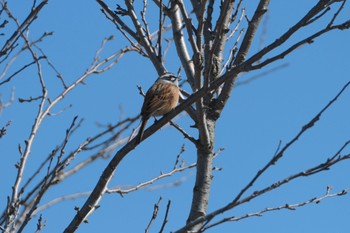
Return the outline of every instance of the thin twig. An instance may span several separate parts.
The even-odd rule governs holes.
[[[235,59],[235,55],[238,50],[238,44],[240,40],[242,35],[243,35],[244,29],[241,29],[233,46],[230,50],[229,56],[222,68],[220,72],[219,73],[220,77],[224,72],[225,70],[233,68],[232,67],[233,63]]]
[[[260,217],[261,216],[265,213],[275,211],[287,209],[285,210],[296,210],[296,209],[312,203],[318,204],[323,200],[329,198],[341,196],[348,194],[350,190],[350,188],[347,188],[340,191],[336,193],[330,193],[328,187],[327,189],[327,193],[321,196],[312,198],[303,202],[298,203],[294,204],[286,204],[279,206],[266,208],[256,212],[251,213],[236,217],[237,216],[228,217],[211,224],[203,228],[201,232],[203,232],[208,229],[226,222],[240,221],[240,220],[256,216],[256,217]]]
[[[235,27],[227,37],[226,40],[227,41],[237,32],[240,25],[244,16],[245,16],[245,13],[246,9],[244,8],[242,8],[241,13],[241,15],[237,22],[236,26]]]
[[[172,121],[168,122],[171,123],[169,124],[173,126],[181,133],[182,133],[185,138],[191,141],[194,145],[198,146],[198,142],[199,143],[197,139],[194,138],[190,135],[183,129],[178,125]]]
[[[348,84],[345,84],[338,94],[317,114],[305,125],[302,128],[298,134],[291,140],[275,155],[273,157],[262,169],[258,171],[256,175],[253,178],[240,192],[234,199],[231,204],[234,205],[249,188],[252,187],[255,182],[267,169],[273,165],[275,165],[283,156],[285,151],[290,147],[306,132],[313,127],[318,120],[319,120],[322,115],[338,98],[346,89],[350,84],[350,82],[346,83]]]
[[[3,126],[0,130],[0,139],[6,134],[7,130],[7,129],[11,123],[11,120],[10,120],[4,125],[6,126]]]
[[[130,0],[126,0],[125,3],[127,7],[129,15],[132,21],[136,31],[139,39],[138,42],[142,45],[151,61],[159,74],[163,74],[166,70],[163,63],[159,61],[158,57],[151,43],[151,39],[145,34],[141,24],[139,20],[136,15],[133,4],[134,3]]]
[[[11,95],[10,100],[5,103],[3,101],[1,97],[2,97],[1,92],[0,95],[0,115],[2,111],[6,108],[10,106],[14,101],[15,91],[14,87],[11,92]]]
[[[273,42],[248,59],[246,62],[247,65],[251,65],[257,61],[261,60],[262,57],[266,54],[285,43],[288,39],[302,28],[308,24],[308,22],[325,9],[329,5],[324,5],[324,1],[319,1],[307,14],[286,32],[281,36]],[[283,52],[271,58],[269,58],[257,65],[251,68],[254,69],[259,69],[268,64],[278,59],[284,58],[288,54],[302,45],[306,43],[310,43],[316,38],[327,32],[333,30],[338,29],[342,30],[350,27],[350,20],[347,21],[340,24],[331,26],[327,26],[310,36],[298,42],[291,46]],[[336,3],[333,0],[331,4]],[[331,18],[330,23],[333,22]]]
[[[190,169],[196,166],[196,163],[192,163],[192,164],[186,166],[182,166],[178,167],[167,173],[163,173],[160,175],[154,178],[135,186],[128,189],[114,188],[108,189],[107,188],[106,193],[117,193],[122,195],[125,194],[138,190],[147,186],[154,183],[155,182],[166,177],[170,177],[171,176],[175,173],[181,172],[185,170]]]
[[[165,226],[168,221],[168,215],[170,208],[171,202],[172,201],[168,200],[168,205],[167,203],[166,211],[162,225],[160,230],[159,233],[162,233],[165,227]]]
[[[146,229],[145,228],[145,233],[148,233],[150,229],[151,226],[155,220],[158,214],[159,206],[162,199],[162,197],[160,197],[158,201],[154,206],[154,208],[152,216],[150,221]]]
[[[284,63],[277,66],[260,73],[253,76],[245,79],[241,81],[238,79],[235,85],[236,87],[249,84],[254,81],[255,81],[260,78],[268,75],[278,70],[286,68],[290,64],[286,63]]]
[[[63,196],[56,198],[52,200],[47,203],[40,206],[33,212],[33,216],[34,216],[40,212],[44,210],[49,208],[54,205],[62,202],[68,200],[72,200],[83,197],[87,196],[92,192],[84,192],[80,193],[77,193]]]
[[[270,166],[275,165],[277,161],[283,157],[285,151],[291,146],[307,131],[313,127],[315,123],[319,120],[322,115],[328,108],[334,104],[334,103],[350,84],[348,81],[343,87],[331,101],[317,114],[305,125],[304,125],[299,133],[280,150],[274,154],[273,158],[260,170],[257,173],[253,178],[238,194],[229,204],[210,213],[203,217],[197,219],[189,223],[185,226],[177,231],[175,232],[182,232],[187,229],[189,229],[193,226],[200,223],[207,222],[211,221],[214,217],[227,211],[237,206],[247,202],[263,194],[291,181],[292,180],[297,178],[315,174],[316,173],[327,170],[335,164],[347,159],[350,159],[350,155],[338,156],[338,155],[350,142],[350,141],[346,142],[336,154],[336,157],[332,156],[331,159],[327,159],[324,163],[317,165],[305,171],[300,172],[286,178],[278,181],[267,187],[263,189],[255,191],[250,195],[243,199],[241,199],[242,195],[246,193],[246,192]]]
[[[1,2],[2,6],[2,9],[4,9],[10,18],[14,19],[15,20],[18,27],[18,28],[6,42],[0,51],[0,57],[7,54],[7,56],[3,59],[6,59],[8,55],[12,52],[15,46],[15,44],[18,40],[23,34],[24,32],[31,24],[37,17],[39,13],[49,0],[43,0],[39,5],[31,10],[29,14],[24,21],[20,24],[19,23],[17,19],[13,16],[7,7],[7,3]]]
[[[174,164],[173,170],[175,170],[179,163],[181,155],[185,152],[185,144],[183,144],[180,151],[177,156],[176,159],[175,163]]]
[[[329,23],[327,27],[331,27],[333,24],[335,20],[338,16],[341,11],[343,10],[344,6],[347,1],[348,0],[342,0],[342,3],[339,7],[337,11],[334,15],[332,19]]]

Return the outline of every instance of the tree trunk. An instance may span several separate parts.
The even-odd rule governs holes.
[[[197,168],[195,185],[193,191],[193,195],[192,204],[189,216],[187,220],[187,224],[188,224],[197,219],[206,215],[209,200],[210,190],[212,179],[212,164],[214,152],[213,153],[215,134],[215,122],[207,120],[206,126],[209,138],[208,143],[201,143],[197,148]],[[198,232],[202,226],[202,224],[197,224],[190,228],[187,232]],[[203,138],[201,134],[200,136],[201,139]],[[202,142],[204,140],[199,140]]]

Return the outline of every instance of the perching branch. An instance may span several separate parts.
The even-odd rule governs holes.
[[[82,207],[77,213],[73,219],[64,232],[66,233],[70,232],[74,232],[85,219],[92,213],[102,197],[106,190],[107,185],[110,181],[119,164],[128,153],[133,150],[136,146],[135,142],[136,138],[135,138],[129,142],[116,153],[103,172],[100,178],[91,194]],[[206,88],[202,88],[193,94],[175,109],[160,119],[153,125],[146,130],[145,131],[143,136],[142,141],[146,139],[166,124],[177,115],[184,110],[192,105],[197,100],[205,95],[207,90]],[[230,78],[231,77],[227,74],[215,80],[210,86],[209,90],[213,90]],[[238,72],[240,67],[237,67],[235,71]]]

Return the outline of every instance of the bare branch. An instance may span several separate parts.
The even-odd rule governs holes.
[[[39,233],[43,228],[44,226],[45,228],[46,223],[47,222],[43,220],[42,215],[40,215],[37,223],[37,228],[35,232],[35,233]]]
[[[162,0],[160,0],[159,11],[159,21],[158,38],[157,44],[158,48],[158,55],[159,61],[162,61],[162,37],[163,25],[164,21],[163,20],[163,5]]]
[[[185,152],[185,144],[183,144],[180,151],[177,156],[176,159],[173,169],[173,170],[176,169],[177,165],[178,166],[180,159],[181,155]]]
[[[36,64],[36,61],[33,61],[25,65],[16,71],[7,78],[1,82],[0,81],[0,86],[8,82],[13,78],[26,69],[35,64]],[[38,60],[44,59],[45,58],[44,56],[40,56],[39,58],[38,56]]]
[[[206,62],[206,67],[204,73],[204,85],[207,86],[209,85],[209,82],[216,78],[219,74],[219,70],[221,66],[223,53],[227,38],[226,34],[229,32],[230,21],[232,12],[234,7],[234,1],[225,1],[221,3],[220,14],[215,26],[214,31],[215,36],[212,41],[212,46],[209,45],[209,50],[206,55],[207,55]]]
[[[132,21],[137,32],[138,38],[139,38],[139,42],[143,47],[146,51],[148,56],[157,70],[158,74],[164,74],[166,70],[163,63],[159,61],[153,46],[152,45],[150,40],[144,32],[144,30],[139,21],[134,10],[133,4],[131,0],[126,0],[125,2],[128,9],[128,13]]]
[[[241,65],[245,60],[251,45],[256,32],[261,21],[268,8],[270,0],[261,0],[258,5],[252,19],[249,23],[248,28],[246,32],[240,47],[236,58],[233,64],[233,66]],[[233,75],[229,81],[225,83],[220,94],[216,103],[216,110],[217,108],[219,113],[222,110],[229,98],[234,85],[234,81],[236,77]]]
[[[254,65],[250,66],[250,70],[260,69],[261,68],[277,60],[282,59],[287,55],[298,48],[304,44],[308,44],[313,43],[313,40],[318,37],[330,31],[337,29],[342,30],[350,28],[350,20],[340,24],[325,28],[306,38],[296,43],[281,53],[277,55],[267,59],[256,65]],[[261,56],[265,53],[264,49],[259,52],[259,53],[253,56],[253,57],[247,60],[247,65],[251,65],[258,57],[257,55]]]
[[[247,10],[244,8],[242,8],[241,13],[241,15],[237,22],[235,27],[230,33],[227,37],[226,40],[228,40],[237,32],[240,25],[244,16],[245,16],[245,12]],[[236,12],[238,12],[238,8],[237,7]]]
[[[177,5],[172,2],[172,3],[169,14],[169,18],[171,19],[172,25],[173,34],[175,46],[181,62],[182,66],[183,67],[186,74],[188,80],[192,87],[194,84],[194,73],[195,75],[194,67],[193,63],[190,57],[186,43],[184,37],[182,29],[182,21],[180,17],[180,13],[179,8]]]
[[[0,139],[6,134],[7,130],[7,129],[11,123],[11,121],[8,121],[5,126],[3,126],[0,130]]]
[[[284,179],[278,181],[263,189],[255,191],[250,195],[247,197],[237,201],[234,205],[235,206],[245,203],[259,196],[277,188],[294,180],[298,178],[303,177],[310,176],[320,172],[329,170],[331,166],[340,162],[344,160],[350,159],[350,154],[342,156],[338,156],[337,158],[332,159],[328,158],[324,163],[319,164],[304,171],[299,172],[295,174],[291,175]],[[350,141],[349,141],[344,144],[349,146],[350,142]]]
[[[143,0],[143,10],[141,12],[141,18],[144,25],[143,31],[145,31],[145,36],[149,43],[151,47],[152,48],[153,48],[152,44],[151,35],[150,33],[148,24],[146,18],[147,4],[147,0]],[[155,52],[154,50],[153,52]]]
[[[198,140],[189,135],[187,132],[178,125],[172,121],[170,121],[170,124],[176,128],[179,132],[183,134],[184,137],[191,141],[194,145],[198,146],[199,144]]]
[[[193,28],[192,20],[189,18],[183,3],[182,0],[177,0],[177,3],[180,9],[182,15],[184,19],[185,24],[187,32],[191,46],[193,52],[195,53],[199,53],[199,50],[196,43],[193,33],[192,26]]]
[[[78,227],[85,219],[95,208],[95,207],[99,202],[106,190],[107,185],[112,177],[118,165],[121,161],[130,151],[134,149],[136,145],[135,142],[136,139],[134,139],[129,142],[116,153],[112,159],[103,172],[100,178],[93,191],[81,209],[77,213],[69,225],[65,230],[65,233],[74,232]],[[154,133],[166,124],[173,118],[181,112],[188,108],[196,101],[207,93],[207,91],[213,90],[230,78],[232,73],[237,72],[241,72],[242,67],[238,66],[230,73],[227,73],[221,77],[216,80],[210,85],[209,90],[203,88],[194,93],[181,104],[172,111],[160,119],[153,125],[146,130],[145,131],[142,140],[144,140]]]
[[[140,48],[135,43],[131,41],[128,37],[123,31],[124,30],[138,42],[145,50],[147,55],[151,60],[156,69],[159,74],[163,74],[166,70],[163,63],[159,61],[153,46],[152,47],[150,35],[147,39],[147,35],[143,32],[145,31],[137,17],[133,7],[133,3],[129,0],[125,1],[128,9],[127,14],[131,19],[135,28],[136,32],[130,29],[120,18],[117,13],[113,12],[102,0],[96,0],[104,10],[103,13],[107,12],[110,17],[112,17],[113,21],[117,26],[117,27],[135,48]],[[138,49],[139,53],[143,53],[142,50]]]
[[[48,1],[49,0],[43,0],[38,6],[32,9],[30,13],[24,21],[20,25],[19,24],[17,29],[12,35],[6,42],[0,51],[0,57],[6,55],[8,56],[10,52],[14,49],[15,44],[18,39],[37,17],[37,16],[42,9]],[[2,2],[1,3],[2,7],[6,12],[9,16],[10,18],[14,18],[10,11],[8,10],[7,5],[6,3]]]
[[[3,101],[1,97],[2,97],[0,92],[0,115],[2,111],[6,108],[10,106],[14,101],[15,89],[13,88],[11,92],[11,96],[9,101],[5,103],[3,103]]]
[[[305,26],[314,20],[320,18],[317,15],[325,9],[329,7],[329,4],[333,4],[336,2],[327,0],[325,1],[319,1],[306,15],[285,33],[281,37],[277,39],[272,43],[248,59],[246,62],[247,65],[251,65],[255,62],[259,60],[266,54],[278,47],[284,43],[301,28]],[[254,69],[258,69],[278,59],[281,59],[292,51],[299,47],[303,44],[312,42],[312,40],[329,31],[336,29],[342,30],[350,27],[350,20],[347,21],[341,24],[331,26],[335,18],[339,13],[342,8],[343,10],[342,5],[337,12],[335,17],[333,17],[329,24],[325,28],[310,36],[305,39],[300,41],[292,46],[288,49],[280,54],[269,59],[254,67]],[[316,15],[317,18],[314,18]],[[321,14],[322,16],[325,14]]]
[[[2,79],[6,74],[8,70],[11,66],[18,58],[24,51],[28,50],[28,46],[26,43],[20,50],[10,59],[5,66],[4,70],[3,70],[1,76],[0,74],[0,79]],[[29,43],[29,46],[34,46],[40,50],[42,54],[42,56],[40,56],[39,55],[38,60],[45,59],[47,60],[47,58],[45,54],[43,52],[37,45],[38,43],[42,42],[45,37],[50,36],[54,33],[51,32],[46,32],[36,40],[32,42]],[[35,61],[33,61],[29,63],[25,65],[24,65],[7,78],[1,82],[0,81],[0,85],[4,85],[3,84],[8,82],[17,75],[31,66],[35,64]]]
[[[152,224],[155,220],[158,214],[159,206],[162,199],[162,197],[160,197],[158,201],[154,206],[154,208],[153,212],[152,217],[145,231],[145,233],[148,233]]]
[[[103,11],[102,12],[107,16],[105,13],[106,11],[110,17],[112,17],[113,22],[118,23],[116,24],[120,25],[121,29],[124,30],[137,41],[138,41],[138,37],[136,33],[121,20],[119,16],[115,13],[101,0],[96,0],[98,4],[102,7]],[[109,18],[108,18],[108,19],[112,20]]]
[[[236,87],[249,84],[254,81],[258,79],[266,76],[278,70],[286,68],[290,64],[286,63],[282,63],[284,64],[279,65],[268,70],[260,73],[251,77],[245,79],[241,81],[238,80],[243,77],[240,77],[237,81],[235,85]]]
[[[29,102],[27,103],[42,99],[43,97],[44,96],[33,97],[31,95],[28,99],[18,98],[18,101],[21,103]]]
[[[226,62],[223,66],[219,74],[220,75],[222,75],[228,68],[228,70],[232,68],[233,63],[235,59],[235,55],[238,50],[238,44],[244,31],[245,30],[241,29],[237,38],[234,45],[233,46],[230,50],[229,56]],[[216,91],[219,93],[221,93],[221,90]]]
[[[125,194],[141,189],[148,186],[161,179],[172,176],[173,174],[187,170],[192,168],[196,166],[196,163],[193,163],[193,164],[185,166],[181,166],[177,168],[176,167],[171,171],[167,173],[163,173],[160,175],[154,178],[135,186],[128,189],[115,188],[109,189],[106,190],[106,193],[117,193],[122,195]]]
[[[21,213],[16,223],[16,225],[20,227],[19,228],[18,232],[22,232],[26,226],[32,218],[33,214],[41,200],[43,196],[52,185],[54,180],[56,179],[56,176],[60,170],[60,169],[64,167],[65,166],[61,166],[60,161],[64,153],[66,145],[67,145],[70,134],[74,127],[77,117],[75,117],[72,122],[70,126],[66,131],[66,133],[64,141],[61,150],[60,149],[60,154],[58,154],[57,159],[58,159],[56,165],[51,169],[51,165],[53,158],[54,157],[51,157],[48,164],[47,173],[43,180],[43,181],[40,186],[37,193],[34,196],[30,203],[25,203],[27,204],[27,208]],[[21,193],[24,193],[26,186],[22,186]]]
[[[268,168],[277,163],[279,159],[283,157],[285,151],[290,147],[306,132],[313,127],[318,120],[319,120],[322,115],[339,97],[346,89],[350,84],[350,82],[348,82],[334,98],[314,117],[305,125],[304,125],[299,133],[290,141],[275,155],[273,157],[261,170],[259,170],[252,180],[248,183],[234,199],[232,202],[233,206],[249,188],[252,187],[255,182]]]
[[[257,173],[253,178],[239,193],[230,203],[223,207],[205,216],[196,219],[177,231],[175,232],[183,232],[188,229],[200,223],[211,221],[214,217],[227,211],[237,206],[247,202],[261,195],[293,180],[297,178],[312,175],[316,173],[324,171],[329,169],[330,167],[339,162],[348,159],[350,159],[350,155],[338,156],[341,152],[350,142],[350,141],[346,142],[341,148],[335,155],[328,159],[323,163],[315,166],[305,171],[300,172],[290,176],[271,185],[263,189],[254,192],[249,196],[245,198],[241,199],[241,198],[246,192],[258,179],[266,170],[277,162],[283,156],[285,151],[291,146],[309,129],[313,127],[315,123],[319,120],[321,116],[339,97],[346,89],[350,85],[349,81],[332,100],[313,118],[305,125],[304,125],[299,133],[281,149],[277,152],[269,162],[260,170]]]
[[[207,0],[201,1],[199,1],[191,0],[192,5],[193,9],[193,10],[195,13],[198,21],[200,21],[202,18],[205,11],[206,3],[207,5]]]
[[[54,205],[67,200],[72,200],[83,197],[87,196],[92,192],[82,192],[84,193],[79,193],[63,196],[56,198],[43,205],[38,207],[33,213],[33,216],[37,215],[40,212],[44,210],[49,208]]]
[[[163,179],[172,176],[173,174],[181,172],[192,168],[196,166],[196,164],[194,163],[187,166],[182,165],[179,167],[174,167],[172,171],[165,173],[163,173],[160,175],[147,181],[141,183],[137,185],[126,189],[125,187],[117,187],[106,190],[106,193],[117,193],[122,195],[142,189],[146,188],[150,185],[161,179]],[[91,195],[91,191],[88,192],[85,192],[72,194],[56,198],[45,204],[41,206],[39,206],[33,214],[33,216],[42,211],[54,205],[64,201],[67,200],[71,200]],[[178,185],[181,181],[177,181],[174,185]],[[182,150],[179,155],[184,152]],[[164,188],[164,186],[161,187]]]
[[[339,0],[343,2],[342,3],[339,7],[338,10],[334,15],[332,19],[329,23],[327,27],[331,27],[341,11],[342,11],[347,0]]]
[[[18,229],[18,232],[23,231],[25,227],[31,219],[35,209],[44,194],[47,190],[54,182],[59,170],[64,168],[68,165],[70,160],[74,158],[76,154],[80,152],[85,145],[84,143],[74,152],[64,160],[65,164],[60,163],[64,153],[64,149],[67,142],[63,144],[62,149],[58,155],[58,162],[52,171],[47,174],[44,179],[39,182],[26,196],[23,201],[22,197],[27,186],[36,175],[44,166],[44,164],[49,163],[49,168],[51,168],[52,159],[58,151],[52,153],[46,161],[40,166],[38,171],[29,179],[28,183],[22,185],[22,181],[27,161],[31,152],[32,145],[43,120],[48,116],[52,115],[50,110],[76,86],[84,81],[86,77],[98,72],[102,72],[110,69],[115,62],[118,61],[118,57],[124,53],[122,52],[118,52],[99,62],[96,56],[95,61],[89,69],[75,82],[69,86],[64,85],[65,89],[52,102],[50,99],[45,85],[40,62],[41,59],[48,59],[44,56],[38,56],[34,50],[34,47],[38,49],[43,55],[45,53],[35,45],[43,39],[48,33],[45,34],[36,41],[32,42],[29,41],[28,34],[20,34],[19,36],[23,38],[25,45],[15,56],[15,59],[23,50],[28,50],[32,56],[33,62],[26,65],[17,71],[2,83],[8,82],[13,77],[28,67],[35,64],[37,69],[37,74],[42,90],[42,95],[37,98],[31,98],[28,100],[20,99],[20,102],[28,102],[36,100],[40,101],[38,110],[30,132],[25,144],[24,150],[22,150],[22,146],[19,146],[20,154],[20,161],[16,164],[17,174],[13,187],[12,192],[6,212],[7,219],[14,219],[15,221],[8,221],[1,216],[1,221],[5,229]],[[29,200],[23,212],[20,213],[20,209],[27,200]],[[11,15],[12,19],[18,24],[16,18]],[[97,53],[98,54],[103,49],[99,49]],[[6,67],[9,67],[10,63],[8,63]],[[6,13],[10,14],[9,9]],[[51,61],[47,60],[49,64],[49,66]],[[13,58],[10,62],[14,60]]]
[[[202,230],[202,232],[203,232],[208,229],[226,222],[230,222],[237,221],[247,218],[253,217],[255,216],[259,217],[263,215],[264,213],[286,209],[287,210],[296,210],[296,209],[313,203],[318,204],[323,200],[329,198],[342,196],[347,194],[350,190],[350,188],[347,188],[340,191],[336,193],[330,193],[327,188],[327,193],[321,196],[312,198],[303,202],[298,203],[294,204],[285,204],[280,206],[274,207],[265,208],[265,209],[255,212],[236,217],[234,216],[225,218],[209,225],[205,226]]]
[[[162,225],[160,230],[159,233],[162,233],[165,227],[165,226],[168,221],[168,215],[170,208],[171,202],[172,201],[168,200],[168,205],[167,203],[166,211]]]
[[[344,160],[350,159],[350,155],[339,156],[337,159],[331,160],[327,159],[325,163],[317,165],[305,171],[300,172],[286,178],[282,180],[278,181],[267,187],[263,189],[253,192],[251,195],[236,202],[232,202],[225,206],[211,213],[188,224],[184,227],[174,233],[182,232],[190,227],[201,222],[207,222],[204,226],[210,222],[213,218],[237,206],[250,201],[253,199],[279,187],[282,185],[286,184],[295,179],[298,178],[315,174],[328,169],[335,164]],[[247,217],[251,216],[244,215],[243,217],[238,217],[237,220],[226,220],[222,222],[231,221],[237,221],[241,219]],[[344,190],[338,193],[341,195],[347,194],[348,190],[344,191]],[[314,202],[318,204],[319,200]],[[350,141],[346,143],[347,145]],[[323,199],[321,196],[321,201]],[[217,225],[216,223],[213,224]]]

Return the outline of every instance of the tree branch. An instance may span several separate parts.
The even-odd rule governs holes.
[[[136,15],[134,10],[132,1],[130,0],[126,0],[125,2],[128,9],[128,14],[130,17],[132,21],[137,32],[138,38],[139,38],[139,42],[143,47],[146,51],[148,56],[159,74],[162,74],[166,72],[166,70],[162,61],[159,61],[158,57],[151,43],[150,38],[147,38],[147,37],[143,31],[144,31]]]
[[[346,195],[350,190],[350,188],[346,188],[336,193],[332,193],[327,189],[327,193],[321,196],[312,198],[303,202],[298,203],[294,204],[286,204],[279,206],[266,208],[256,212],[251,213],[236,217],[234,216],[225,218],[216,222],[211,224],[204,227],[201,232],[203,232],[210,228],[224,223],[227,222],[239,221],[243,219],[252,217],[256,216],[259,217],[268,212],[277,211],[286,209],[287,210],[296,210],[296,209],[313,203],[318,204],[325,199],[335,197]]]
[[[173,34],[175,46],[182,65],[186,74],[188,81],[193,88],[194,82],[194,65],[189,55],[188,49],[186,44],[182,30],[182,20],[180,19],[180,15],[179,8],[172,0],[170,9],[168,13],[170,19],[172,24]]]
[[[239,193],[233,200],[232,202],[221,208],[195,220],[189,223],[184,227],[175,232],[177,233],[184,232],[192,227],[201,223],[211,221],[214,217],[227,211],[237,206],[247,202],[261,195],[293,180],[297,178],[308,176],[323,171],[328,170],[332,166],[337,163],[344,160],[350,159],[350,155],[339,156],[340,154],[350,143],[350,141],[347,141],[336,154],[326,160],[326,162],[317,165],[304,171],[297,173],[286,178],[282,180],[278,181],[267,187],[263,189],[254,192],[246,198],[240,199],[243,195],[268,168],[275,164],[283,156],[285,151],[298,140],[301,135],[305,133],[308,129],[312,128],[316,122],[320,119],[321,115],[333,104],[346,89],[350,84],[348,81],[336,96],[314,117],[305,125],[303,126],[301,130],[296,136],[274,155],[272,159],[260,170],[257,173],[253,178]]]
[[[246,32],[240,47],[238,51],[237,56],[233,64],[233,66],[241,65],[245,60],[253,40],[256,32],[261,21],[268,8],[270,0],[261,0],[258,5],[252,19],[249,23],[248,28]],[[231,94],[234,84],[236,77],[232,75],[230,79],[224,85],[220,94],[217,99],[214,103],[215,117],[219,117],[220,114]]]
[[[298,42],[291,46],[283,52],[277,55],[267,59],[256,65],[251,65],[252,64],[254,63],[257,56],[254,56],[248,60],[247,59],[247,63],[248,67],[251,64],[250,69],[253,70],[259,69],[277,60],[282,59],[289,54],[304,44],[311,44],[315,38],[319,37],[324,34],[330,31],[337,29],[342,30],[350,28],[350,20],[340,24],[329,27],[327,27],[308,37]],[[260,54],[259,56],[263,56],[263,54],[262,50],[258,53]]]
[[[280,37],[257,53],[248,59],[246,62],[247,65],[251,65],[255,62],[259,60],[265,55],[270,52],[284,43],[293,35],[300,29],[310,23],[310,21],[314,22],[314,17],[318,15],[321,11],[330,6],[327,4],[334,4],[336,1],[326,0],[320,0],[305,16]],[[323,29],[306,39],[296,44],[288,49],[288,53],[302,44],[306,42],[311,42],[313,39],[326,32],[332,30],[336,28],[341,29],[349,28],[350,24],[350,20],[344,23],[337,26],[330,27],[330,24]],[[334,17],[330,22],[330,23],[334,21]]]
[[[6,42],[0,51],[0,57],[1,57],[7,54],[7,57],[9,54],[13,49],[16,42],[23,33],[31,24],[37,17],[37,16],[42,9],[48,2],[48,0],[43,0],[37,7],[32,9],[30,13],[24,21],[20,24],[16,30],[12,35]],[[13,17],[11,13],[8,11],[7,4],[2,2],[2,9],[6,9],[5,10],[10,17]]]
[[[74,232],[84,220],[92,213],[106,191],[107,184],[109,183],[113,175],[122,159],[136,147],[136,138],[134,138],[118,151],[106,167],[91,194],[82,207],[77,213],[65,230],[64,233]],[[202,88],[194,93],[187,99],[181,104],[177,106],[174,110],[170,112],[160,119],[153,125],[146,130],[145,131],[143,136],[142,141],[149,137],[166,124],[177,115],[184,110],[189,107],[196,101],[207,93],[207,88]],[[231,77],[231,73],[226,73],[226,74],[214,81],[209,87],[209,91],[213,90],[229,79]],[[230,72],[240,72],[242,67],[238,66]]]

